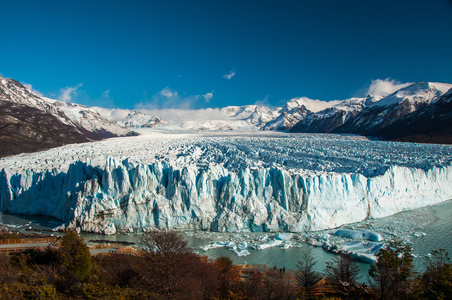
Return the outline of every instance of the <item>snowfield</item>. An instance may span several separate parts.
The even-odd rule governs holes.
[[[37,153],[19,155],[0,159],[0,210],[12,213],[53,216],[65,222],[65,227],[80,227],[82,230],[110,234],[117,232],[141,232],[154,227],[173,228],[189,228],[225,232],[270,231],[289,231],[298,232],[333,228],[346,224],[394,214],[401,211],[438,203],[452,198],[452,146],[371,141],[363,137],[349,135],[293,134],[274,132],[167,132],[142,128],[140,136],[116,138],[97,142],[69,145]]]

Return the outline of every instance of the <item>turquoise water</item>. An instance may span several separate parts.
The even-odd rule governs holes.
[[[448,201],[440,205],[432,206],[436,220],[422,230],[427,234],[425,236],[417,237],[413,238],[413,243],[414,253],[422,256],[432,251],[440,248],[445,249],[452,256],[452,201]]]
[[[424,255],[435,249],[442,248],[452,254],[452,201],[448,201],[441,204],[427,208],[401,213],[391,217],[368,221],[364,225],[382,228],[383,224],[398,224],[399,228],[405,226],[409,230],[425,232],[426,236],[412,237],[413,247],[413,252],[417,257],[414,261],[418,271],[422,270]],[[318,262],[314,268],[318,271],[323,271],[327,262],[333,260],[337,255],[325,251],[321,248],[308,245],[303,243],[301,247],[285,249],[274,247],[261,250],[256,250],[248,248],[250,255],[243,257],[236,256],[232,251],[225,248],[217,248],[206,251],[198,250],[200,254],[215,258],[222,255],[228,256],[237,264],[253,263],[258,264],[266,264],[270,266],[285,267],[289,269],[297,269],[297,264],[304,248],[311,247],[313,255]],[[45,217],[38,217],[11,215],[0,213],[0,223],[9,225],[11,229],[24,231],[28,228],[39,230],[50,229],[58,225],[58,220]],[[138,243],[141,237],[139,234],[117,234],[108,236],[96,234],[81,234],[86,241],[97,239],[102,239],[112,241],[124,241]],[[215,240],[196,237],[197,233],[184,232],[183,235],[192,247],[196,248],[208,244]],[[367,278],[368,264],[358,263],[361,268],[363,281]],[[217,241],[229,239],[230,235],[214,233]],[[425,222],[419,222],[421,218],[425,218]],[[419,228],[422,224],[427,224],[426,226]]]

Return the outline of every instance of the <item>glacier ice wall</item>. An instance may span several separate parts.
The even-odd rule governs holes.
[[[147,164],[112,158],[108,158],[106,164],[102,167],[92,165],[88,162],[74,162],[64,171],[59,170],[37,171],[29,170],[13,171],[4,168],[0,175],[0,210],[12,213],[52,216],[64,221],[66,227],[79,227],[85,231],[110,234],[117,232],[139,232],[153,227],[170,228],[186,227],[223,232],[244,231],[302,231],[326,229],[371,218],[376,218],[452,199],[452,166],[442,167],[436,166],[426,169],[397,166],[390,167],[381,175],[368,178],[361,174],[336,173],[309,175],[274,167],[233,171],[217,164],[211,164],[202,168],[194,164],[179,165],[164,161]]]

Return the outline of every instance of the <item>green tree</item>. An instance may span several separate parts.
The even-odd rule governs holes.
[[[383,248],[376,254],[377,258],[376,263],[370,266],[369,273],[370,278],[373,285],[378,288],[381,299],[403,299],[407,296],[412,286],[414,273],[413,270],[413,257],[411,251],[411,247],[403,244],[401,240],[391,240],[385,248]]]
[[[429,299],[452,299],[452,266],[451,261],[447,252],[443,249],[433,250],[430,257],[425,260],[426,269],[421,278],[423,287],[422,292],[423,296]]]
[[[88,279],[90,275],[92,267],[92,262],[90,254],[89,249],[82,239],[75,230],[70,230],[66,231],[61,240],[60,256],[61,264],[66,269],[79,280],[84,281]]]

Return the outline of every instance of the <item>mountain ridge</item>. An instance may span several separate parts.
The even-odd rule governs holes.
[[[72,143],[79,143],[119,136],[133,135],[134,133],[108,121],[96,112],[84,106],[43,97],[37,94],[14,79],[8,79],[0,76],[0,138],[2,142],[0,149],[0,157],[25,152],[32,152]]]

